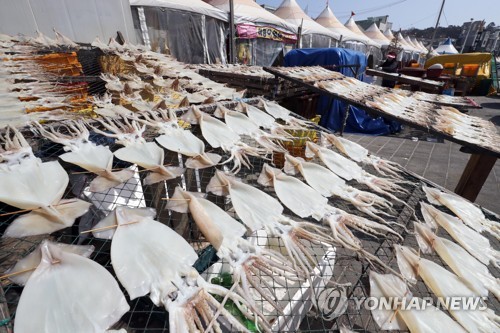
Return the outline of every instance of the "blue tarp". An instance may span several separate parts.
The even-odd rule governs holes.
[[[347,49],[339,48],[326,48],[322,49],[295,49],[287,53],[284,60],[284,64],[289,67],[298,66],[320,66],[343,65],[354,65],[359,64],[358,73],[363,73],[367,64],[367,58],[363,53]],[[377,135],[389,134],[400,130],[400,125],[392,121],[386,121],[381,117],[373,118],[360,109],[351,106],[350,113],[346,123],[345,132],[362,133]],[[347,104],[338,100],[333,100],[329,97],[323,95],[318,102],[317,113],[321,115],[321,125],[329,129],[336,131],[340,130]],[[343,74],[350,77],[354,77],[354,72],[348,67],[338,69]]]

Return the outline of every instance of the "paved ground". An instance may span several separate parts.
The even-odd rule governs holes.
[[[441,143],[422,141],[415,141],[406,138],[362,135],[354,134],[346,134],[346,137],[369,149],[372,153],[401,164],[408,169],[450,190],[454,189],[470,156],[459,151],[460,146],[447,141]],[[500,214],[500,162],[497,162],[489,176],[476,201],[480,205],[495,212]],[[483,109],[470,110],[469,114],[493,121],[500,128],[500,97],[474,97],[476,101],[483,106]]]

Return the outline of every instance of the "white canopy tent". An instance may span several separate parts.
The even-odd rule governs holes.
[[[425,49],[425,52],[428,52],[428,50],[426,46],[424,45],[422,41],[418,41],[419,44],[424,51]]]
[[[350,17],[348,21],[346,22],[345,27],[357,35],[364,39],[364,41],[367,45],[374,46],[380,48],[381,46],[380,44],[372,40],[365,35],[354,21],[353,17]]]
[[[315,20],[318,23],[324,27],[339,35],[342,42],[347,41],[351,41],[363,43],[366,43],[366,40],[345,27],[335,16],[328,5],[319,15]]]
[[[226,46],[227,14],[220,10],[200,0],[130,0],[135,29],[145,45],[155,51],[169,53],[179,60],[188,63],[226,63]]]
[[[380,31],[376,23],[374,22],[369,28],[364,31],[364,34],[369,38],[383,47],[387,46],[389,45],[391,41]]]
[[[302,27],[301,32],[301,47],[317,48],[320,47],[330,47],[335,46],[340,39],[340,34],[324,27],[308,16],[300,7],[295,0],[284,0],[274,13],[279,17],[292,24]]]
[[[406,42],[407,42],[407,44],[411,46],[412,48],[413,46],[414,52],[420,53],[421,51],[419,47],[415,44],[413,42],[409,36],[405,36],[407,37],[404,37]]]
[[[76,0],[14,0],[0,2],[0,33],[12,35],[22,34],[34,37],[37,30],[53,39],[55,29],[76,42],[91,43],[97,36],[103,41],[108,41],[110,37],[116,37],[117,31],[121,32],[126,40],[132,43],[137,43],[130,7],[128,0],[87,1]]]
[[[397,42],[400,47],[403,48],[404,51],[412,53],[413,51],[414,53],[414,47],[412,46],[408,43],[400,32],[398,32],[396,36]]]
[[[411,39],[414,45],[424,53],[427,52],[426,48],[424,47],[423,46],[416,38],[417,37],[412,37]]]
[[[228,21],[228,15],[224,12],[206,3],[201,0],[129,0],[131,6],[146,6],[167,8],[177,10],[192,12],[207,15],[223,21]]]
[[[297,33],[298,29],[297,25],[286,21],[274,14],[268,11],[263,8],[253,0],[234,0],[234,9],[235,23],[240,24],[253,23],[261,25],[272,25],[278,28],[280,28],[290,33]],[[221,10],[227,14],[230,12],[230,7],[229,0],[204,0],[209,4]]]
[[[439,47],[434,50],[437,54],[457,54],[459,53],[453,45],[451,39],[452,38],[447,38],[447,40],[438,46]]]
[[[391,30],[389,29],[387,29],[383,34],[388,40],[392,42],[393,39],[395,38]]]

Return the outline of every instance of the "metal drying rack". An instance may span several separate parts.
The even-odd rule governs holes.
[[[172,196],[175,186],[180,185],[190,191],[205,192],[206,185],[215,172],[215,168],[196,170],[188,169],[180,178],[149,186],[142,185],[141,180],[145,173],[136,173],[132,180],[104,193],[90,193],[85,189],[94,176],[87,174],[77,174],[81,169],[72,165],[60,162],[70,175],[70,183],[63,198],[72,198],[77,197],[94,203],[89,212],[77,220],[73,226],[47,236],[38,236],[19,239],[0,238],[1,254],[0,271],[4,271],[35,248],[45,237],[62,243],[95,245],[95,251],[91,258],[113,273],[110,261],[110,241],[98,239],[80,232],[90,229],[116,206],[143,207],[154,207],[157,211],[157,220],[167,225],[183,236],[196,250],[200,258],[194,266],[210,280],[209,267],[219,261],[214,250],[203,237],[189,215],[173,212],[165,208],[166,202],[160,198]],[[343,325],[356,332],[373,332],[380,331],[374,322],[368,310],[354,308],[354,297],[369,297],[368,278],[369,264],[354,254],[336,247],[334,260],[326,260],[320,255],[316,258],[322,265],[323,274],[321,281],[334,281],[338,283],[351,283],[352,287],[348,288],[348,306],[346,312],[334,320],[325,320],[312,306],[310,295],[302,286],[289,285],[285,287],[276,286],[276,293],[281,295],[280,304],[288,305],[287,317],[275,315],[274,327],[282,328],[281,332],[319,332],[334,331]],[[147,296],[129,302],[131,309],[116,326],[125,328],[130,332],[168,332],[168,313],[163,308],[154,306]],[[362,241],[364,248],[396,269],[392,246],[396,239],[390,235],[387,239],[378,239],[354,232]],[[33,146],[37,156],[45,161],[57,159],[57,155],[64,153],[61,146],[26,133],[27,139]],[[274,195],[272,191],[257,184],[256,180],[264,163],[269,162],[258,158],[251,158],[253,169],[243,168],[238,175],[241,179]],[[11,316],[10,320],[14,319],[16,306],[23,288],[3,281],[6,300]],[[400,198],[416,209],[420,200],[424,197],[419,185],[421,180],[407,173],[407,179],[417,182],[416,186],[404,185],[411,194]],[[408,207],[395,205],[398,214],[393,221],[405,225],[412,230],[410,222],[413,218],[413,211]],[[209,194],[207,198],[234,216],[230,199]],[[165,163],[182,166],[186,158],[166,150]],[[340,200],[330,198],[330,204],[355,214],[364,215],[349,204]],[[93,133],[91,139],[99,144],[109,145],[112,151],[118,148],[111,139]],[[20,215],[0,216],[0,234],[2,234],[9,223]],[[421,283],[411,290],[420,297],[432,295]],[[415,239],[404,230],[398,229],[406,239],[404,243],[416,247]],[[115,159],[113,169],[131,166]],[[0,213],[6,213],[16,209],[3,204],[0,208]],[[306,244],[314,253],[322,253],[318,245]],[[270,240],[257,234],[257,243],[264,243]],[[215,105],[200,108],[206,112],[213,112]],[[194,134],[201,138],[198,126],[194,126],[192,130]],[[155,133],[146,132],[147,140],[153,139]],[[225,158],[229,157],[219,150],[213,150]],[[235,107],[235,102],[227,102],[226,107]],[[285,214],[293,218],[293,213],[286,209]],[[358,188],[366,190],[362,185],[350,184]],[[250,138],[244,138],[248,144],[253,144]],[[439,258],[431,256],[433,260],[440,262]],[[256,99],[246,101],[256,104]],[[496,276],[500,276],[497,271],[492,273]],[[498,309],[498,303],[491,308]]]
[[[81,232],[91,229],[116,206],[141,207],[153,207],[158,211],[156,220],[171,227],[188,241],[200,256],[194,267],[209,281],[213,276],[212,268],[221,262],[213,249],[203,237],[190,215],[177,213],[166,209],[166,201],[161,198],[171,196],[176,186],[180,185],[190,191],[204,192],[207,184],[215,172],[215,167],[199,170],[188,169],[180,178],[148,186],[141,185],[145,173],[137,172],[131,180],[104,193],[90,193],[86,189],[94,176],[73,165],[59,161],[69,175],[69,184],[63,198],[79,198],[93,203],[89,212],[76,220],[73,226],[49,235],[26,237],[18,239],[0,238],[0,273],[5,271],[33,250],[46,238],[63,243],[93,245],[95,250],[91,257],[114,275],[110,259],[110,241],[95,238]],[[280,294],[280,304],[285,307],[285,316],[274,315],[272,319],[274,330],[282,332],[335,332],[343,325],[355,332],[380,332],[368,310],[354,308],[353,298],[369,296],[368,274],[371,265],[354,254],[338,247],[325,254],[325,248],[308,242],[307,246],[315,253],[321,277],[313,280],[322,289],[332,281],[339,283],[351,283],[351,287],[347,290],[348,306],[344,314],[334,319],[325,319],[312,306],[310,289],[299,285],[275,286],[276,294]],[[168,332],[168,313],[164,308],[154,306],[147,296],[130,300],[124,290],[131,308],[113,328],[124,328],[129,332]],[[0,292],[0,304],[1,308],[0,329],[13,327],[15,312],[23,288],[3,280],[4,297]],[[392,236],[382,239],[367,236],[358,232],[353,233],[362,240],[364,248],[396,269],[392,244],[398,240]],[[36,136],[25,129],[24,134],[36,155],[44,161],[56,160],[63,151],[62,146]],[[99,51],[94,49],[82,49],[77,53],[86,77],[98,77],[101,70],[97,60]],[[273,195],[274,192],[257,184],[256,179],[264,164],[272,161],[251,157],[252,169],[243,167],[238,176],[244,181]],[[399,197],[413,208],[418,208],[418,202],[424,198],[419,182],[428,181],[408,172],[405,177],[415,182],[416,186],[404,185],[410,194]],[[412,229],[413,211],[408,207],[395,204],[397,215],[393,220]],[[0,236],[6,228],[20,214],[4,215],[18,209],[0,203]],[[207,198],[236,218],[229,198],[207,194]],[[165,150],[165,164],[181,165],[185,164],[185,157]],[[329,198],[330,204],[351,213],[363,215],[350,204],[338,199]],[[108,145],[112,151],[119,148],[112,139],[93,133],[90,139],[98,144]],[[104,81],[89,81],[89,93],[95,95],[105,93]],[[422,297],[432,295],[423,283],[411,288],[415,295]],[[405,238],[404,243],[416,247],[415,238],[400,227],[399,231]],[[258,233],[250,236],[256,238],[257,244],[265,244],[273,239]],[[115,159],[113,168],[134,167],[129,164]],[[200,106],[202,111],[210,113],[217,107],[213,104]],[[192,132],[203,140],[198,126],[192,126]],[[147,130],[145,137],[148,141],[153,140],[155,133]],[[237,100],[223,103],[227,108],[235,108]],[[219,149],[214,149],[215,153],[221,154],[224,160],[230,157]],[[349,184],[359,189],[369,190],[364,186],[350,182]],[[498,309],[497,300],[492,300],[491,308]],[[316,125],[318,133],[330,131]],[[246,144],[256,145],[251,139],[244,137]],[[247,99],[247,103],[256,104],[258,99]],[[443,264],[436,256],[426,256],[431,259]],[[285,215],[293,218],[293,214],[285,208]],[[176,109],[178,115],[182,114],[187,108]],[[493,276],[500,276],[499,271],[492,271]],[[490,240],[497,249],[498,241]],[[375,174],[373,168],[366,170]],[[55,125],[65,126],[63,122]]]

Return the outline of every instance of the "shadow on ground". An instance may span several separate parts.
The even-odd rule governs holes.
[[[497,126],[500,126],[500,115],[496,115],[498,116],[495,116],[489,119],[492,122]]]
[[[483,108],[498,109],[500,110],[500,102],[496,102],[498,103],[482,103],[481,105]]]

